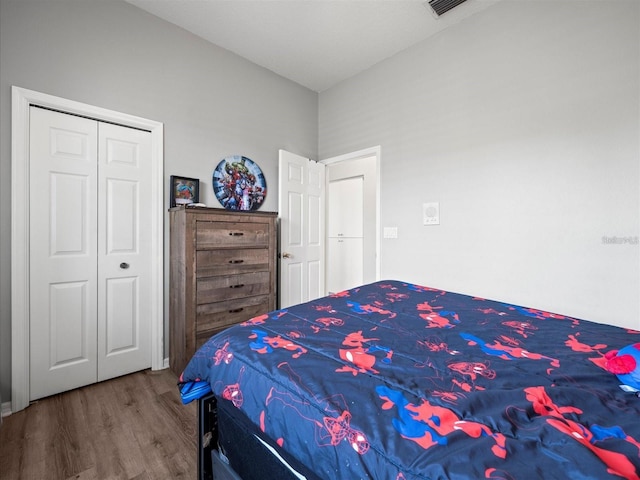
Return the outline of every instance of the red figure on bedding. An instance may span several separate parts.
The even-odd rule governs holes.
[[[443,311],[442,314],[449,315],[453,318],[453,323],[446,317],[441,315],[435,311],[434,307],[427,302],[424,302],[417,305],[418,312],[427,312],[425,313],[419,313],[419,317],[427,321],[427,328],[452,328],[455,324],[459,323],[459,316],[454,312]],[[440,309],[442,307],[436,307],[436,309]]]
[[[350,290],[345,290],[345,291],[339,292],[329,295],[329,297],[338,298],[349,297]]]
[[[452,404],[456,404],[459,398],[465,398],[465,395],[459,392],[450,392],[432,391],[432,395],[437,398],[439,398],[444,402]]]
[[[240,325],[245,326],[255,326],[264,324],[266,320],[270,318],[268,314],[264,314],[252,318],[246,321],[241,323]],[[282,310],[275,313],[271,318],[276,319],[280,318],[288,312],[287,310]]]
[[[349,333],[341,344],[352,348],[346,349],[339,349],[339,355],[341,359],[354,365],[356,368],[346,365],[337,369],[336,372],[351,372],[354,376],[360,373],[368,373],[366,372],[379,373],[374,367],[377,357],[371,354],[377,351],[382,351],[386,352],[386,356],[382,361],[389,364],[393,355],[393,351],[386,347],[375,345],[371,345],[365,349],[364,346],[365,342],[379,340],[375,338],[364,338],[361,331]]]
[[[280,391],[272,386],[265,401],[265,406],[268,407],[273,401],[277,401],[294,410],[299,417],[312,423],[315,428],[315,435],[318,446],[338,446],[344,439],[359,455],[364,455],[369,449],[369,442],[363,433],[352,428],[350,424],[352,417],[342,394],[336,394],[324,400],[315,400],[315,402],[322,406],[325,414],[321,420],[304,415],[303,411],[309,407],[309,403],[288,391]],[[299,382],[300,378],[286,362],[277,366],[288,371],[290,376]],[[265,410],[260,414],[260,424],[262,431],[266,431],[266,423]],[[311,392],[300,383],[295,383],[301,391],[305,390],[309,395]],[[338,405],[345,406],[339,410],[335,410]],[[282,446],[284,439],[277,442]]]
[[[328,317],[322,317],[315,320],[316,323],[322,326],[314,325],[309,326],[315,332],[313,333],[317,333],[321,330],[330,330],[330,326],[341,326],[344,324],[344,320],[340,318]]]
[[[233,353],[229,352],[227,348],[229,344],[228,340],[221,348],[217,349],[213,359],[216,366],[222,363],[229,364],[233,359]]]
[[[456,385],[466,392],[470,392],[474,390],[485,390],[484,387],[475,385],[475,381],[479,375],[490,380],[494,379],[496,376],[496,371],[489,368],[488,364],[477,362],[457,362],[448,364],[448,368],[453,371],[459,373],[464,376],[468,376],[471,380],[472,384],[465,382],[461,382],[454,378],[451,382]]]
[[[637,474],[634,466],[625,455],[598,447],[595,442],[609,438],[619,438],[630,443],[640,450],[640,442],[625,434],[620,427],[601,427],[594,424],[589,428],[564,416],[566,414],[579,414],[583,413],[580,409],[569,406],[557,406],[548,395],[543,386],[524,388],[527,400],[532,403],[533,409],[538,415],[545,417],[548,424],[589,449],[608,467],[607,471],[613,475],[617,475],[627,479],[636,480],[640,478]]]
[[[325,305],[317,305],[313,307],[315,311],[322,312],[330,314],[334,314],[337,313],[333,306],[329,304]]]
[[[581,342],[578,340],[579,332],[574,335],[568,335],[568,339],[564,344],[569,347],[574,351],[587,353],[596,352],[607,348],[607,344],[597,344],[592,346]]]
[[[264,314],[252,318],[240,324],[243,326],[255,326],[264,324],[267,319],[269,318],[268,314]]]
[[[537,327],[528,322],[514,321],[507,321],[501,323],[513,330],[524,338],[528,338],[528,334],[538,330]]]
[[[351,303],[347,303],[347,306],[352,309],[353,312],[360,314],[368,314],[375,313],[387,316],[388,319],[392,319],[396,317],[397,313],[382,308],[383,304],[377,301],[372,304],[363,304],[355,302]]]
[[[293,342],[278,335],[274,337],[268,335],[265,331],[254,329],[248,338],[256,340],[250,343],[250,348],[262,354],[266,354],[270,353],[275,349],[285,349],[294,352],[292,356],[293,358],[297,358],[308,352],[305,348],[298,345]]]
[[[528,351],[525,349],[518,347],[512,347],[502,344],[500,341],[496,340],[492,343],[487,342],[471,334],[465,333],[461,333],[459,336],[468,341],[469,346],[478,345],[485,354],[498,357],[505,360],[525,359],[536,360],[549,360],[552,367],[559,367],[560,365],[559,360],[537,353]]]
[[[432,404],[426,399],[420,399],[420,404],[412,404],[405,397],[403,392],[384,386],[378,386],[376,391],[383,402],[382,409],[388,410],[396,406],[398,418],[392,420],[393,426],[403,437],[413,441],[425,449],[438,445],[448,445],[448,436],[456,431],[462,431],[472,438],[489,437],[493,439],[495,443],[491,449],[494,455],[500,458],[506,458],[507,452],[505,447],[506,439],[503,434],[491,431],[488,426],[476,422],[461,420],[454,411],[447,408]]]
[[[507,315],[508,314],[504,312],[500,312],[492,308],[488,308],[484,309],[479,309],[477,310],[484,314],[493,314],[501,316]],[[476,298],[473,300],[479,300],[483,301],[483,299],[480,299]]]
[[[409,295],[400,293],[387,293],[385,296],[387,300],[391,303],[395,303],[397,301],[404,300],[409,298]]]
[[[566,346],[577,352],[590,353],[596,353],[600,356],[594,357],[590,357],[589,360],[593,363],[601,368],[605,369],[606,361],[607,361],[605,355],[599,351],[607,348],[607,344],[598,344],[591,346],[587,344],[581,342],[577,339],[581,332],[578,332],[574,335],[568,335],[568,340],[564,342]]]
[[[495,370],[490,369],[488,365],[483,363],[477,362],[456,362],[448,365],[448,368],[454,371],[459,373],[470,377],[474,381],[476,380],[478,375],[491,380],[495,378],[496,374]]]
[[[499,470],[495,468],[487,468],[485,471],[485,478],[491,480],[512,480],[514,477],[507,472]]]
[[[431,352],[435,352],[434,353],[443,351],[451,355],[458,355],[462,352],[455,350],[450,350],[447,343],[443,342],[439,337],[429,337],[424,340],[418,340],[417,343],[419,346],[424,347]]]
[[[241,407],[243,403],[243,396],[242,391],[240,388],[240,381],[244,372],[244,366],[240,370],[237,383],[226,385],[222,392],[222,397],[227,400],[231,401],[233,405],[237,408]]]

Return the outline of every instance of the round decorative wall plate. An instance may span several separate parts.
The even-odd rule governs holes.
[[[235,155],[224,158],[213,171],[212,182],[215,195],[225,209],[245,211],[258,210],[266,197],[267,190],[266,180],[262,171],[258,165],[249,158],[239,155]]]

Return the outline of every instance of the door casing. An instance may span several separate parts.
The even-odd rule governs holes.
[[[163,246],[164,242],[163,221],[163,178],[163,123],[106,109],[14,86],[12,90],[12,166],[11,223],[11,343],[12,347],[11,410],[16,413],[29,405],[29,355],[29,295],[29,192],[29,107],[33,105],[149,131],[151,135],[152,176],[151,197],[148,210],[151,217],[153,267],[151,293],[151,356],[152,370],[164,369],[164,323]]]

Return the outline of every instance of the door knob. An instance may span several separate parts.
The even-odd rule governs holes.
[[[119,263],[121,264],[119,265],[121,269],[128,269],[130,265],[128,263],[124,262],[121,262],[123,263]]]
[[[282,258],[292,258],[292,255],[288,253],[286,253],[286,252],[282,254]]]

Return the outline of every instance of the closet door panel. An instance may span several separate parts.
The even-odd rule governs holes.
[[[138,283],[136,278],[119,278],[107,280],[106,292],[107,301],[106,324],[106,335],[104,341],[106,348],[105,354],[108,356],[128,351],[136,348],[139,342],[138,337],[139,335],[136,318],[139,307],[137,299],[138,295]]]
[[[97,121],[32,107],[30,111],[30,196],[29,200],[30,236],[29,248],[30,270],[30,399],[33,400],[91,383],[96,382],[97,282],[97,200]]]
[[[99,230],[105,233],[98,238],[98,379],[103,380],[150,367],[151,351],[150,289],[152,260],[149,246],[151,242],[151,218],[146,213],[146,201],[152,196],[147,174],[151,169],[151,135],[147,132],[111,124],[101,123],[99,127],[99,146],[98,153],[99,173],[98,180],[99,190],[105,193],[99,199],[98,206]]]

